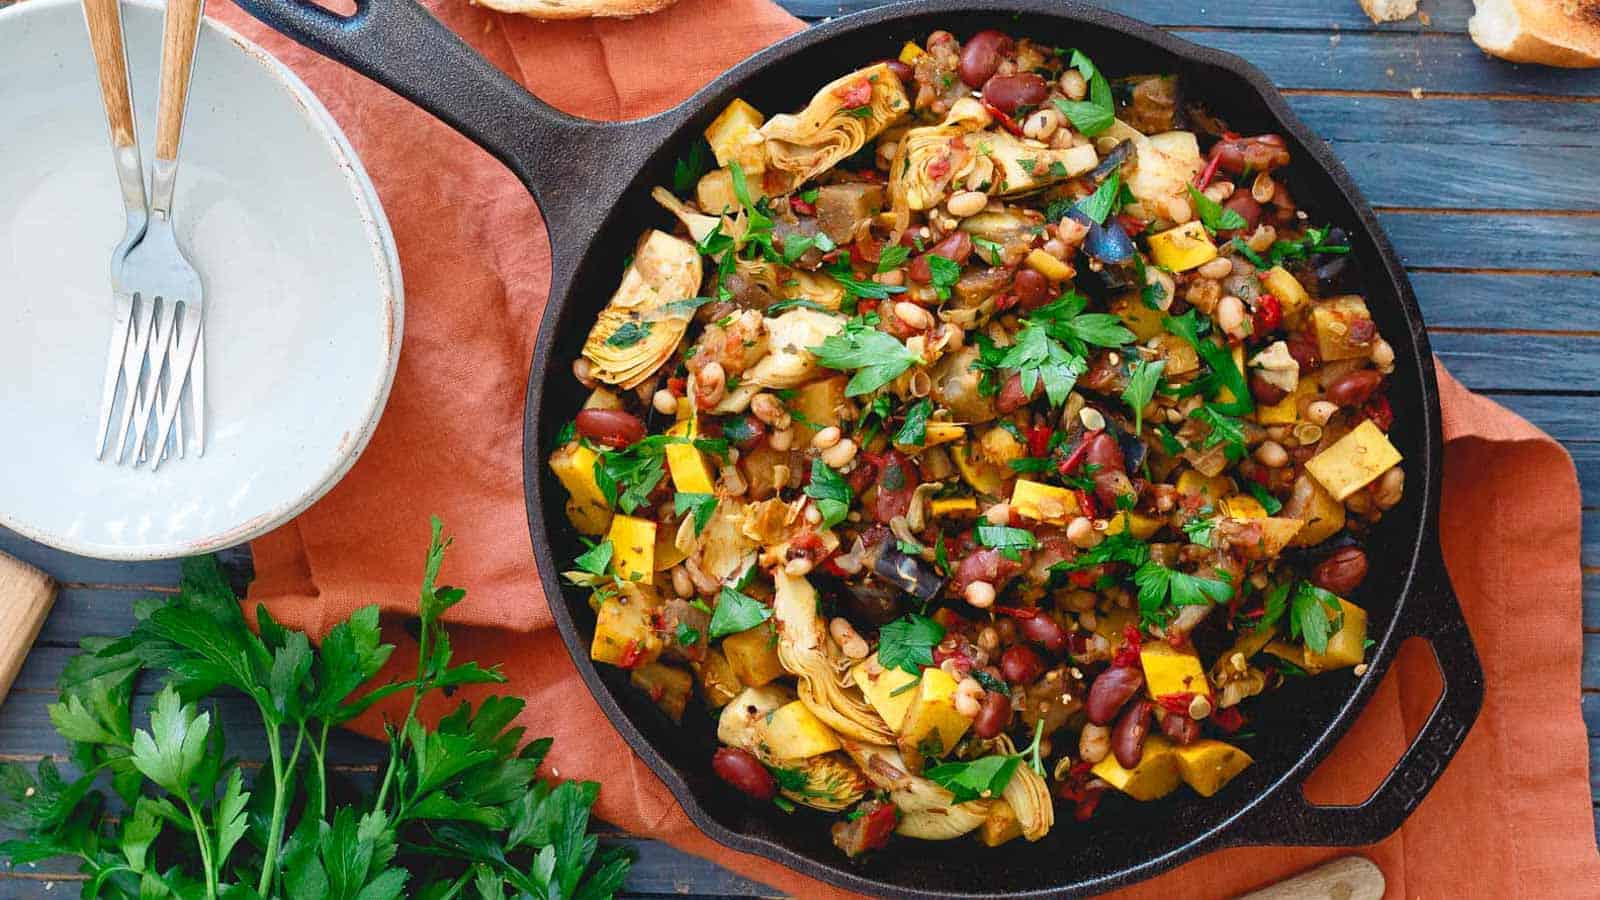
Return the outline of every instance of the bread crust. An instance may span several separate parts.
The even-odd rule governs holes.
[[[656,12],[674,4],[677,0],[471,0],[474,4],[502,12],[519,14],[542,20],[552,21],[591,18],[617,18],[638,16]]]
[[[1468,22],[1470,36],[1487,53],[1509,61],[1572,68],[1588,68],[1600,66],[1600,0],[1475,0],[1476,13]]]

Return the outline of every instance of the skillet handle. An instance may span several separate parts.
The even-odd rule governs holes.
[[[395,91],[477,143],[512,170],[537,198],[552,236],[588,230],[580,226],[593,216],[593,205],[573,202],[594,196],[586,183],[606,171],[605,167],[576,165],[595,144],[637,145],[638,141],[619,140],[619,133],[635,126],[595,122],[568,115],[540,101],[463,41],[416,0],[356,0],[356,13],[344,17],[306,0],[239,0],[239,5],[271,28]]]
[[[1419,569],[1413,603],[1409,604],[1391,639],[1397,642],[1419,635],[1430,644],[1442,675],[1443,691],[1418,734],[1373,794],[1361,804],[1350,806],[1314,805],[1305,798],[1301,784],[1285,786],[1265,808],[1254,811],[1234,834],[1232,844],[1249,845],[1355,846],[1376,843],[1394,832],[1424,798],[1460,746],[1481,709],[1485,690],[1482,668],[1437,546]],[[1383,672],[1373,672],[1368,677],[1381,679]]]

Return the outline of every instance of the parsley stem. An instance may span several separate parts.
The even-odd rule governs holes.
[[[278,867],[277,862],[289,801],[288,781],[293,774],[302,748],[306,732],[303,720],[298,725],[294,746],[286,765],[281,758],[281,738],[275,725],[269,724],[267,731],[274,787],[273,806],[262,868],[258,881],[257,894],[263,897],[270,896],[270,889]],[[318,782],[325,780],[325,775]]]
[[[212,857],[211,841],[200,813],[186,793],[181,798],[186,808],[193,826],[197,843],[200,851],[202,867],[205,873],[207,900],[216,900],[218,894],[217,887],[217,874]]]

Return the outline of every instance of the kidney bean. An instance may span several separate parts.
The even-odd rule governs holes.
[[[1012,707],[1010,698],[1006,694],[988,691],[978,714],[973,721],[972,730],[979,738],[988,739],[995,737],[1002,732],[1011,719]]]
[[[1153,706],[1148,700],[1140,698],[1129,705],[1117,720],[1112,732],[1112,750],[1118,761],[1125,769],[1133,769],[1140,763],[1143,745],[1148,734]]]
[[[776,795],[778,786],[774,777],[754,755],[742,749],[721,746],[713,755],[712,766],[716,774],[739,791],[757,800],[770,800]]]
[[[1012,412],[1043,395],[1044,389],[1042,377],[1037,382],[1031,396],[1024,394],[1020,373],[1013,373],[1005,381],[995,401],[995,409],[1003,414]]]
[[[1025,645],[1017,645],[1007,648],[1001,657],[1000,666],[1002,674],[1008,682],[1018,684],[1030,684],[1039,678],[1043,671],[1043,663],[1036,651]]]
[[[1085,456],[1086,462],[1100,466],[1099,471],[1125,471],[1125,459],[1119,444],[1115,437],[1108,432],[1102,431],[1089,436]]]
[[[926,252],[912,259],[907,268],[907,276],[919,283],[929,283],[931,279],[931,269],[928,258],[934,254],[964,266],[973,251],[974,245],[969,235],[961,231],[956,231],[942,239]]]
[[[897,516],[905,516],[913,496],[920,483],[917,470],[906,457],[897,451],[891,450],[884,455],[878,478],[874,519],[885,524]]]
[[[1180,745],[1187,745],[1194,742],[1198,738],[1200,730],[1199,723],[1185,714],[1169,713],[1160,722],[1162,733],[1174,742]]]
[[[1275,133],[1258,136],[1219,141],[1211,150],[1211,157],[1220,157],[1218,166],[1221,170],[1237,175],[1242,174],[1247,168],[1259,172],[1288,164],[1290,157],[1283,138]]]
[[[1222,204],[1225,209],[1230,209],[1238,213],[1245,221],[1246,225],[1239,229],[1228,231],[1219,231],[1219,234],[1229,234],[1248,235],[1255,230],[1261,218],[1262,212],[1260,204],[1251,196],[1247,190],[1237,190]]]
[[[1119,469],[1104,469],[1095,472],[1092,477],[1094,485],[1094,496],[1108,509],[1116,509],[1119,498],[1131,494],[1138,494],[1135,486],[1129,476]]]
[[[1313,569],[1310,580],[1317,586],[1337,595],[1345,596],[1351,593],[1362,583],[1368,572],[1368,559],[1362,548],[1350,546],[1335,551]]]
[[[1029,552],[1023,551],[1023,561],[1016,561],[1005,558],[1000,551],[992,548],[979,548],[967,555],[957,567],[954,579],[953,590],[958,594],[963,593],[968,585],[975,581],[986,581],[999,591],[1011,577],[1026,568]]]
[[[1318,367],[1321,363],[1319,348],[1315,334],[1308,331],[1290,333],[1286,342],[1290,354],[1297,362],[1302,372]]]
[[[1018,271],[1013,281],[1012,289],[1018,298],[1019,304],[1023,309],[1033,309],[1046,304],[1053,298],[1048,280],[1041,273],[1029,268],[1025,268]]]
[[[884,60],[884,64],[901,80],[903,84],[909,85],[913,82],[914,74],[912,67],[905,63],[897,59]]]
[[[1066,632],[1060,625],[1046,615],[1041,614],[1025,619],[1018,620],[1017,628],[1020,636],[1039,645],[1052,652],[1060,652],[1066,646]]]
[[[1010,75],[996,75],[988,79],[983,86],[983,100],[991,106],[1008,115],[1014,114],[1021,106],[1036,106],[1046,99],[1049,93],[1049,87],[1040,75],[1033,73],[1022,73]]]
[[[1345,374],[1326,387],[1325,394],[1328,400],[1344,407],[1358,406],[1366,402],[1376,389],[1382,380],[1382,373],[1372,369],[1362,369]]]
[[[644,424],[637,416],[621,410],[595,409],[586,409],[578,413],[575,422],[575,428],[578,433],[592,441],[616,448],[622,448],[642,440],[646,433]]]
[[[958,71],[962,81],[970,87],[976,88],[985,84],[995,73],[1003,57],[1013,52],[1015,45],[1011,37],[997,30],[989,29],[974,34],[962,48],[958,65]]]
[[[1258,372],[1252,372],[1249,379],[1249,386],[1252,395],[1257,402],[1263,405],[1274,405],[1280,402],[1287,396],[1287,392],[1279,386],[1267,380]]]
[[[1090,686],[1085,703],[1085,711],[1091,723],[1102,725],[1111,723],[1126,703],[1144,687],[1144,675],[1140,665],[1126,666],[1112,666],[1101,673]]]

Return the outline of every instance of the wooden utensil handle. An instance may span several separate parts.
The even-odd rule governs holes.
[[[114,146],[121,148],[131,146],[135,143],[135,129],[119,0],[81,0],[97,68],[101,93]]]
[[[43,573],[5,554],[0,552],[0,699],[4,699],[54,602],[56,591],[55,582]]]
[[[196,44],[205,0],[168,0],[165,15],[162,48],[156,156],[159,160],[175,160],[178,152]]]

